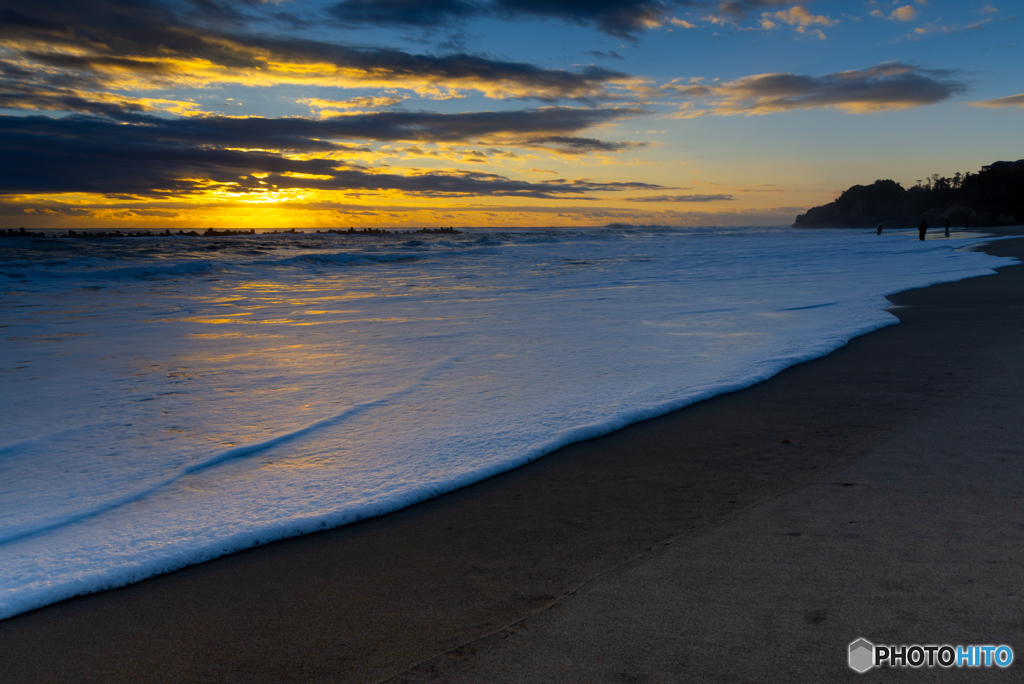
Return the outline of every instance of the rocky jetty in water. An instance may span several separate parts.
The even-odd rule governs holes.
[[[44,238],[47,236],[42,232],[34,232],[28,231],[23,227],[16,230],[14,229],[0,229],[0,238],[13,237],[23,237]]]

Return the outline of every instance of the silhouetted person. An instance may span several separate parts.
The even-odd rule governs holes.
[[[969,228],[969,223],[965,222],[964,229],[966,232]]]
[[[919,233],[919,239],[924,242],[926,232],[929,226],[926,220],[922,220],[922,221],[918,227]]]
[[[950,221],[947,219],[945,222],[945,237],[949,238],[950,232]]]
[[[881,235],[882,233],[882,224],[879,224],[877,228],[877,235]]]

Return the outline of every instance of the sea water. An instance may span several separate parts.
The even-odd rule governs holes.
[[[380,515],[521,465],[568,444],[767,379],[788,366],[827,354],[859,335],[894,323],[885,294],[985,274],[1015,261],[964,249],[982,238],[919,241],[911,234],[837,230],[612,228],[591,229],[475,230],[460,234],[322,235],[317,234],[103,239],[6,239],[0,249],[0,619],[80,594],[118,586],[255,545]]]

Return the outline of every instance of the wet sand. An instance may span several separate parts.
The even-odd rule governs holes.
[[[830,681],[855,674],[846,667],[845,645],[860,635],[878,643],[1010,644],[1022,659],[1007,671],[953,671],[952,678],[1009,680],[1024,663],[1024,389],[1024,269],[1010,266],[999,274],[892,296],[901,324],[858,338],[828,357],[789,369],[766,383],[570,447],[509,473],[387,516],[327,532],[272,544],[115,590],[78,598],[0,622],[0,682],[743,681]],[[1024,239],[994,243],[987,251],[1024,258]],[[876,671],[861,680],[935,674],[924,671]]]

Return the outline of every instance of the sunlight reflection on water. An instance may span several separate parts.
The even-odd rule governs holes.
[[[0,379],[6,388],[0,405],[9,426],[0,443],[5,479],[0,482],[0,537],[52,525],[54,529],[4,547],[21,559],[0,572],[0,586],[26,596],[44,585],[17,585],[12,574],[46,566],[47,588],[88,576],[108,583],[142,568],[165,569],[249,544],[389,510],[536,457],[548,450],[770,375],[795,361],[826,353],[854,335],[893,322],[882,293],[984,272],[1002,262],[984,254],[952,251],[958,241],[918,243],[896,235],[875,239],[843,232],[731,231],[636,230],[469,235],[417,241],[415,260],[406,259],[407,242],[383,239],[372,245],[311,238],[254,239],[278,256],[246,255],[240,241],[213,256],[188,254],[189,241],[159,245],[159,259],[117,243],[105,259],[102,245],[61,246],[62,266],[6,265],[22,274],[0,299],[5,345],[0,348]]]

